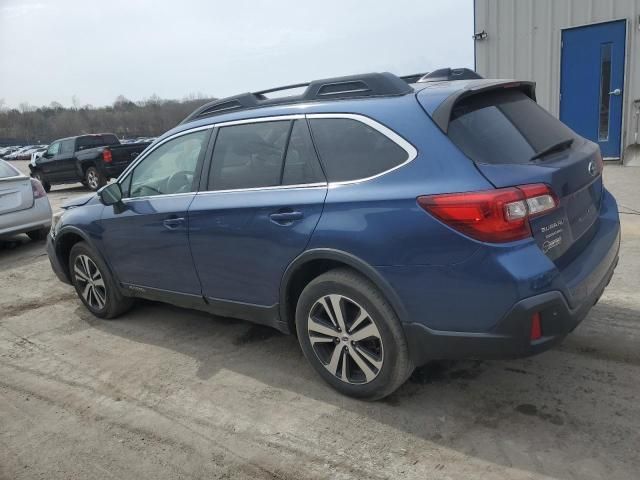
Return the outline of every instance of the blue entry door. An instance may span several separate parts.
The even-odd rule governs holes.
[[[617,21],[562,30],[560,119],[579,134],[599,144],[604,158],[619,158],[620,156],[625,49],[626,21]]]

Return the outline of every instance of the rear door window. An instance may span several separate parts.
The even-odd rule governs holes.
[[[577,138],[572,130],[555,118],[522,92],[513,90],[500,90],[471,96],[459,102],[453,109],[448,129],[448,137],[470,158],[477,163],[497,164],[528,163],[532,157],[549,147],[563,141]]]
[[[315,144],[329,182],[357,180],[374,176],[398,166],[408,160],[408,153],[391,139],[377,130],[357,120],[346,118],[313,118],[309,120]]]
[[[73,153],[74,149],[74,140],[72,139],[68,139],[70,140],[65,140],[61,142],[60,149],[60,154],[66,154]]]
[[[267,187],[280,185],[281,175],[287,139],[292,123],[288,121],[261,122],[250,124],[235,125],[220,128],[216,139],[208,185],[208,190],[223,190]]]

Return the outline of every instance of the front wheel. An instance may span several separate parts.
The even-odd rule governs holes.
[[[42,185],[45,190],[45,192],[49,193],[51,189],[51,184],[45,180],[42,174],[42,172],[38,171],[37,171],[33,173],[33,178],[39,181]]]
[[[104,176],[98,171],[96,167],[91,166],[86,169],[85,174],[85,183],[88,188],[93,191],[97,190],[106,184],[106,180]]]
[[[69,268],[72,282],[80,299],[88,310],[96,316],[102,318],[113,318],[130,309],[134,303],[134,299],[122,295],[117,288],[115,282],[106,265],[98,255],[84,242],[78,242],[71,248],[69,259]]]
[[[296,310],[296,325],[298,338],[305,357],[321,377],[337,390],[346,395],[369,400],[380,399],[390,394],[405,382],[413,370],[404,333],[392,308],[379,290],[366,278],[348,269],[336,269],[321,275],[307,285],[300,296]]]

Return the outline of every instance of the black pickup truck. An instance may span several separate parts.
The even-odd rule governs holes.
[[[105,184],[110,179],[118,176],[149,144],[149,142],[139,143],[122,144],[114,134],[92,134],[60,139],[52,142],[45,153],[33,163],[29,165],[31,176],[39,180],[48,193],[52,184],[74,183],[80,182],[88,188],[95,191]]]

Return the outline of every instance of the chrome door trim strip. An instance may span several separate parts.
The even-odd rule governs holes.
[[[303,184],[287,185],[283,185],[260,187],[242,188],[236,189],[214,190],[200,191],[195,194],[197,195],[208,195],[222,193],[232,193],[243,192],[262,191],[285,190],[309,188],[327,188],[328,184],[325,182],[319,182],[315,183]]]

